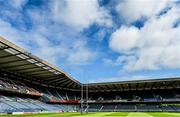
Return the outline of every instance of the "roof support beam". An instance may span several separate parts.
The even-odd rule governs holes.
[[[105,88],[106,86],[108,90],[112,90],[112,87],[109,87],[109,85],[105,85]],[[102,86],[101,88],[103,88]]]
[[[151,87],[151,91],[153,89],[156,84],[156,82],[154,82]]]
[[[68,80],[67,78],[62,78],[64,79],[60,79],[57,81],[48,82],[48,83],[53,84],[57,84],[61,83],[65,81],[69,81]]]
[[[131,84],[129,82],[128,86],[128,88],[131,92]]]
[[[5,47],[0,46],[0,50],[8,49],[11,48],[7,46]],[[1,42],[1,44],[2,44],[2,43]]]
[[[51,78],[46,79],[42,78],[44,79],[40,79],[38,80],[42,83],[46,82],[51,81],[58,78],[59,77],[53,77],[50,79]]]
[[[33,64],[31,63],[24,63],[26,64],[13,65],[4,67],[0,67],[1,68],[6,69],[11,68],[15,68],[23,66],[29,66]]]
[[[70,79],[65,79],[58,82],[52,84],[56,84],[54,85],[57,86],[63,84],[63,83],[68,81]]]
[[[71,85],[73,88],[77,88],[76,83],[74,83]]]
[[[143,90],[145,90],[147,85],[147,83],[146,81],[143,87]]]
[[[35,75],[38,77],[43,77],[50,76],[54,76],[54,73],[52,72],[48,72],[50,73],[42,74],[36,74],[38,75],[34,74]]]
[[[175,88],[174,85],[175,87],[174,83],[175,85],[176,81],[173,81],[172,83],[167,86],[170,87]]]
[[[67,87],[71,87],[72,86],[74,82],[70,82],[72,83],[67,84]]]
[[[0,52],[1,52],[5,53],[3,49],[2,50],[0,46]]]
[[[10,55],[0,57],[0,59],[4,59],[15,56],[20,55],[22,53],[12,54],[9,53]]]
[[[166,82],[162,81],[164,82],[160,82],[162,83],[157,87],[155,88],[159,90],[161,88],[163,88],[167,89],[166,85],[163,85],[167,83]],[[166,87],[164,87],[164,86],[165,86]]]
[[[4,51],[4,49],[9,49],[11,47],[6,46],[8,47],[4,47],[0,46],[0,51]]]
[[[173,81],[169,86],[175,86],[173,85],[177,82],[175,81]]]
[[[23,73],[31,75],[35,75],[44,74],[48,74],[50,73],[46,70],[40,70],[36,71],[26,72],[23,72]]]
[[[33,70],[37,68],[38,67],[34,66],[33,67],[21,68],[22,69],[15,68],[15,71],[16,70],[20,72],[23,71],[30,70],[34,69]],[[14,70],[14,69],[10,69],[10,70]]]
[[[25,72],[30,73],[43,70],[44,69],[42,69],[38,67],[35,66],[33,67],[22,69],[16,69],[22,73],[27,73]]]
[[[2,70],[0,71],[4,71],[2,72],[7,73],[7,76],[8,74],[10,78],[15,78],[16,80],[29,81],[31,80],[31,78],[24,75],[20,74],[16,72],[11,72],[4,70],[6,71]]]
[[[117,87],[118,91],[122,91],[123,90],[121,86],[121,85],[116,84],[115,86]]]
[[[123,85],[124,84],[119,85],[121,86],[122,91],[126,90],[125,89]]]
[[[74,81],[74,85],[73,83],[72,87],[77,88],[81,88],[82,84],[81,85],[77,85]]]
[[[114,84],[113,86],[115,90],[121,90]]]
[[[58,74],[60,75],[53,76],[43,77],[43,79],[46,79],[44,80],[48,79],[60,77],[65,77],[65,75],[63,74]]]
[[[139,88],[139,83],[137,83],[136,86],[136,90],[140,89]]]
[[[60,79],[64,77],[59,77],[55,76],[57,77],[52,77],[47,79],[45,78],[39,81],[43,82],[47,82],[57,79],[61,78]]]
[[[70,80],[68,81],[67,82],[62,85],[66,87],[67,87],[67,84],[71,82],[74,82]]]
[[[53,83],[61,80],[61,81],[68,78],[64,77],[59,77],[57,78],[48,80],[48,83]],[[47,80],[46,81],[47,83]]]
[[[20,59],[16,60],[10,61],[0,63],[0,65],[4,65],[9,64],[20,62],[28,59],[22,59],[18,60]]]

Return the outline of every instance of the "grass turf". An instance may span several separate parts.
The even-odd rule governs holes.
[[[180,117],[180,113],[176,113],[160,112],[98,112],[94,113],[91,113],[85,114],[85,112],[82,116],[80,113],[63,113],[49,114],[45,114],[29,115],[0,115],[0,117]]]

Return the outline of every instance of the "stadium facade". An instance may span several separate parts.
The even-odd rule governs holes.
[[[87,84],[83,84],[71,77],[63,71],[58,68],[39,58],[12,43],[1,37],[0,38],[0,113],[30,112],[61,112],[66,111],[70,112],[75,111],[89,111],[93,112],[102,111],[106,112],[129,111],[143,111],[147,112],[152,111],[168,111],[173,112],[180,111],[180,78],[171,78],[151,80],[124,81],[120,82],[94,83]]]

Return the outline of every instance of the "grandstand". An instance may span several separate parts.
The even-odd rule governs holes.
[[[1,37],[0,38],[0,108],[0,113],[35,112],[77,112],[82,110],[92,112],[123,112],[121,111],[130,112],[141,112],[180,112],[180,78],[172,78],[149,80],[125,81],[117,82],[95,83],[83,84],[71,77],[66,73],[58,68],[39,58]]]

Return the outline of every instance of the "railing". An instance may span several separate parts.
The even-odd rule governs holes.
[[[179,102],[180,102],[180,98],[178,98],[164,99],[164,98],[160,100],[161,99],[151,98],[149,99],[140,99],[142,100],[132,99],[131,100],[129,99],[115,100],[89,100],[86,102],[91,103],[120,103],[123,102],[121,103],[126,102],[176,102],[174,101]]]
[[[55,97],[51,95],[44,94],[43,97],[44,101],[50,103],[71,103],[72,104],[79,103],[79,100],[64,100],[63,98],[63,100]]]

